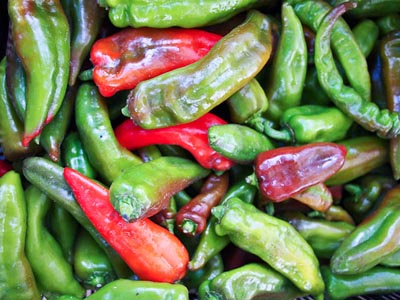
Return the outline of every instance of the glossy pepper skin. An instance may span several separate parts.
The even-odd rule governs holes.
[[[198,119],[188,123],[180,124],[161,128],[149,129],[144,129],[137,125],[128,118],[115,127],[114,134],[120,145],[132,151],[150,145],[177,145],[189,151],[200,165],[205,168],[217,171],[224,171],[230,169],[235,163],[217,152],[210,145],[208,137],[209,128],[216,125],[228,124],[225,120],[212,113],[207,113]]]
[[[20,175],[14,171],[10,171],[0,178],[0,210],[3,217],[0,227],[0,238],[2,246],[0,253],[0,283],[1,287],[0,294],[1,299],[8,300],[14,299],[29,300],[37,300],[41,299],[41,295],[37,286],[33,272],[25,253],[25,242],[27,226],[27,213],[24,192]]]
[[[232,242],[240,248],[253,254],[259,257],[277,271],[284,275],[302,291],[314,295],[318,295],[322,293],[324,289],[324,284],[319,269],[319,263],[311,247],[294,227],[287,222],[276,217],[267,214],[258,209],[253,205],[244,202],[238,198],[231,198],[223,205],[215,207],[212,212],[219,221],[216,225],[215,229],[217,234],[222,235],[227,235]],[[265,232],[269,232],[268,236]]]
[[[256,158],[254,163],[255,169],[255,173],[260,191],[266,198],[277,202],[285,200],[297,193],[318,183],[323,182],[337,172],[344,164],[347,150],[344,146],[333,143],[314,143],[298,146],[285,146],[262,152]]]
[[[108,189],[70,168],[64,168],[64,175],[65,179],[70,186],[77,201],[87,216],[94,226],[107,241],[120,255],[136,275],[142,280],[172,283],[183,278],[185,274],[189,257],[187,250],[178,238],[166,229],[145,218],[131,223],[127,222],[119,216],[112,206]]]
[[[140,82],[172,70],[195,62],[207,54],[216,42],[220,40],[221,36],[204,30],[198,29],[167,28],[163,29],[147,28],[126,28],[119,31],[110,36],[97,40],[91,48],[90,55],[90,59],[94,66],[93,73],[93,80],[98,87],[101,94],[106,97],[110,97],[120,90],[131,90]]]
[[[26,76],[26,111],[24,125],[24,133],[22,141],[23,146],[28,146],[31,140],[39,135],[44,126],[52,120],[62,103],[68,82],[70,53],[70,33],[68,21],[59,0],[49,1],[33,1],[28,4],[23,0],[8,1],[8,11],[12,28],[12,36],[15,48],[24,68]]]
[[[168,156],[163,156],[150,161],[128,169],[115,179],[110,186],[110,200],[113,206],[123,219],[129,222],[139,219],[152,216],[158,212],[166,206],[170,198],[177,192],[184,189],[194,182],[207,176],[211,171],[202,167],[195,162],[183,158]],[[147,181],[142,179],[147,177]]]
[[[267,16],[256,10],[250,10],[244,22],[237,26],[217,42],[205,56],[196,62],[185,67],[176,69],[140,83],[130,93],[127,100],[129,113],[134,122],[140,126],[147,129],[163,127],[189,122],[195,120],[226,100],[251,80],[263,67],[267,62],[270,56],[272,48],[272,39],[271,24]]]
[[[336,274],[359,274],[377,265],[384,258],[392,254],[400,249],[399,234],[400,219],[399,215],[400,195],[400,186],[395,186],[386,193],[382,201],[377,209],[360,223],[357,227],[343,242],[331,257],[330,264],[332,271]]]
[[[152,0],[138,1],[119,0],[119,1],[106,0],[105,3],[109,10],[109,18],[115,27],[144,27],[163,28],[176,26],[189,28],[196,27],[200,27],[216,23],[220,23],[230,18],[239,13],[257,5],[268,3],[268,1],[242,0],[233,2],[224,0],[217,3],[212,1],[193,2],[187,1],[171,2],[167,4],[163,0],[150,1]]]
[[[352,120],[341,111],[335,107],[331,107],[309,104],[307,105],[295,106],[289,108],[282,113],[279,123],[282,129],[278,130],[274,129],[266,124],[264,131],[268,137],[294,144],[304,144],[316,142],[332,142],[340,140],[346,137],[347,132],[353,123]]]
[[[88,300],[105,300],[109,299],[118,300],[134,299],[141,300],[146,300],[150,299],[155,300],[163,300],[167,299],[182,300],[189,300],[189,293],[187,289],[184,285],[176,283],[176,284],[145,281],[141,280],[137,281],[125,279],[118,279],[111,282],[86,298]]]
[[[379,36],[379,28],[376,22],[370,19],[363,19],[356,24],[352,29],[353,34],[359,45],[365,57],[368,57],[370,53],[374,50],[375,45]]]
[[[400,3],[395,0],[381,0],[377,1],[373,0],[356,0],[357,6],[349,12],[349,15],[357,19],[368,17],[378,17],[387,15],[393,13],[400,12]],[[332,6],[336,6],[346,1],[343,0],[330,0],[328,1]]]
[[[260,263],[250,263],[222,273],[213,279],[203,282],[199,294],[201,300],[212,300],[216,299],[225,300],[237,300],[266,299],[294,299],[304,295],[290,280],[266,264]]]

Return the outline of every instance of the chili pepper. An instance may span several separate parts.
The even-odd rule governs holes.
[[[377,24],[373,20],[369,19],[363,19],[355,25],[352,29],[353,34],[361,49],[365,57],[368,57],[375,45],[379,35],[379,28]]]
[[[400,66],[400,30],[387,35],[380,43],[380,54],[382,61],[382,72],[383,80],[386,91],[386,96],[387,106],[390,111],[400,113],[400,74],[399,70]],[[390,140],[389,152],[391,168],[395,179],[400,179],[400,137],[395,137]]]
[[[65,181],[63,174],[63,168],[50,160],[40,157],[28,157],[23,162],[22,170],[26,179],[45,193],[54,201],[66,210],[80,223],[82,227],[86,229],[105,251],[111,261],[118,276],[122,278],[127,278],[132,275],[130,270],[125,263],[112,247],[107,243],[86,216],[73,196],[71,189]]]
[[[8,172],[12,170],[13,170],[13,168],[11,164],[5,160],[0,160],[0,177],[7,173]]]
[[[152,216],[166,206],[170,198],[177,192],[187,187],[192,183],[199,179],[206,177],[211,172],[203,168],[193,161],[177,157],[169,157],[163,156],[137,166],[126,169],[124,172],[113,181],[110,187],[110,199],[113,206],[125,221],[131,221]],[[149,178],[144,181],[143,178]]]
[[[293,299],[305,295],[297,287],[284,276],[267,265],[260,263],[250,263],[235,269],[223,272],[213,279],[204,282],[201,286],[199,295],[200,300],[209,300],[213,299],[228,300],[247,300],[260,298],[261,299]]]
[[[375,21],[379,29],[379,32],[381,36],[385,36],[392,31],[399,30],[400,30],[400,13],[396,13],[392,12],[388,14],[378,18]]]
[[[75,273],[77,277],[84,287],[88,289],[97,289],[116,279],[113,268],[105,252],[99,246],[89,233],[84,229],[82,229],[78,232],[74,249],[74,260],[73,264]]]
[[[186,270],[189,257],[187,251],[179,239],[166,229],[156,224],[148,219],[141,219],[130,223],[121,218],[111,205],[109,191],[105,188],[87,177],[70,168],[64,168],[64,176],[67,182],[71,187],[76,199],[83,210],[95,227],[100,233],[121,256],[136,275],[142,280],[147,280],[161,282],[174,282],[184,277]]]
[[[399,269],[395,268],[384,267],[378,266],[359,274],[349,275],[342,275],[333,273],[328,266],[322,266],[321,271],[326,283],[326,293],[333,299],[348,299],[349,297],[362,295],[375,294],[384,294],[399,291],[400,283],[399,284],[400,276]]]
[[[14,171],[10,171],[0,177],[0,210],[3,217],[0,227],[0,238],[2,241],[2,246],[0,252],[0,263],[1,267],[0,278],[0,283],[2,287],[0,291],[0,296],[2,299],[39,300],[41,296],[39,291],[29,262],[25,254],[25,242],[27,226],[27,218],[26,205],[22,183],[20,174]]]
[[[262,195],[267,198],[277,202],[285,200],[297,193],[318,183],[323,182],[337,172],[344,164],[346,152],[346,148],[342,145],[331,143],[321,143],[312,143],[300,146],[286,146],[262,152],[256,158],[254,163],[255,171],[255,179]]]
[[[72,266],[68,262],[64,256],[60,246],[46,228],[45,223],[45,218],[51,204],[51,199],[46,196],[43,192],[31,184],[25,191],[25,195],[27,204],[27,223],[26,246],[26,254],[31,266],[38,284],[44,295],[51,294],[68,294],[83,298],[84,293],[84,289],[74,277]],[[42,263],[46,261],[52,263]]]
[[[272,126],[267,123],[264,129],[265,134],[271,138],[295,144],[305,144],[315,142],[332,142],[340,140],[346,137],[346,135],[352,124],[352,120],[336,107],[330,107],[310,104],[287,108],[282,114],[280,120],[280,126],[283,127],[279,130],[272,128]]]
[[[130,150],[134,150],[149,145],[170,144],[177,145],[189,151],[194,157],[199,164],[205,168],[221,171],[229,169],[235,163],[226,158],[210,147],[208,136],[208,130],[215,125],[227,124],[225,120],[212,113],[207,113],[198,119],[188,123],[175,125],[162,128],[148,129],[144,129],[135,124],[130,119],[126,119],[115,128],[114,133],[116,138],[121,145]]]
[[[271,24],[267,16],[255,10],[248,11],[246,20],[220,39],[205,56],[194,63],[182,68],[176,69],[140,83],[130,93],[127,100],[127,106],[132,119],[141,127],[148,129],[170,126],[195,120],[226,100],[251,80],[263,67],[267,62],[271,54],[272,44]]]
[[[354,89],[343,84],[343,80],[335,67],[330,44],[332,27],[336,24],[336,19],[355,3],[351,4],[344,4],[332,10],[322,22],[318,30],[316,37],[316,58],[315,62],[318,74],[319,82],[336,106],[344,112],[365,129],[373,132],[377,132],[378,136],[388,138],[397,136],[400,130],[400,123],[398,113],[380,109],[375,103],[366,101],[364,97]]]
[[[314,64],[308,66],[307,71],[306,77],[303,89],[301,104],[306,105],[310,104],[315,105],[327,106],[331,105],[329,97],[321,87],[318,80],[318,76],[317,71]]]
[[[192,236],[202,233],[205,229],[208,218],[211,214],[211,210],[214,206],[218,205],[224,196],[228,188],[229,182],[229,177],[227,172],[221,175],[209,174],[201,189],[199,194],[198,194],[187,204],[179,209],[176,216],[176,224],[178,225],[178,229],[187,235]]]
[[[84,83],[79,86],[76,99],[75,108],[75,122],[84,148],[91,164],[105,182],[110,183],[123,171],[133,165],[142,164],[140,158],[121,146],[115,137],[104,98],[100,95],[95,85],[91,83]]]
[[[166,4],[162,1],[123,1],[125,0],[115,1],[105,0],[105,5],[109,11],[109,18],[114,26],[119,27],[143,27],[164,28],[177,26],[186,28],[199,27],[223,22],[240,13],[254,7],[260,6],[265,3],[269,3],[270,1],[242,0],[234,2],[226,1],[221,1],[217,3],[209,2],[194,2],[184,1]]]
[[[12,36],[17,54],[21,60],[26,76],[26,111],[24,123],[24,134],[22,140],[22,145],[27,147],[31,140],[40,134],[44,125],[52,120],[62,103],[68,82],[70,51],[70,33],[67,19],[59,0],[43,2],[35,1],[28,5],[23,0],[13,0],[8,2],[8,11],[12,28]]]
[[[337,173],[325,181],[325,184],[329,186],[344,184],[349,182],[368,173],[378,167],[383,165],[388,162],[388,143],[386,140],[373,136],[366,135],[364,136],[359,136],[340,141],[340,144],[346,147],[347,151],[344,164]]]
[[[357,6],[349,12],[349,15],[357,19],[362,18],[377,17],[384,16],[391,13],[396,12],[400,12],[400,5],[397,1],[393,0],[382,0],[378,1],[372,0],[356,0]],[[346,1],[343,0],[328,0],[334,6],[336,6]]]
[[[342,221],[347,223],[351,225],[355,225],[355,223],[352,217],[342,206],[338,205],[332,205],[327,211],[323,213],[323,216],[326,220],[331,221]]]
[[[39,151],[41,148],[33,144],[26,147],[22,146],[23,124],[19,118],[7,94],[6,81],[6,58],[3,58],[0,63],[0,138],[2,150],[6,159],[10,161],[16,161],[28,156],[33,155]]]
[[[138,281],[123,279],[118,279],[111,282],[94,293],[85,299],[90,300],[104,300],[108,299],[119,300],[124,300],[132,298],[139,300],[146,300],[150,299],[155,300],[173,299],[180,300],[189,300],[189,294],[187,289],[184,285],[176,283],[176,284],[145,281],[142,280]]]
[[[75,242],[75,238],[79,228],[79,224],[75,218],[65,209],[61,205],[57,203],[53,203],[49,211],[48,216],[49,230],[60,246],[64,255],[65,259],[71,264],[73,263],[73,250]]]
[[[360,223],[357,227],[342,243],[332,256],[330,262],[331,269],[336,274],[355,274],[363,272],[378,264],[381,259],[399,250],[400,246],[399,240],[396,234],[398,230],[399,224],[398,208],[400,201],[400,187],[396,186],[388,191],[377,209]]]
[[[298,230],[303,237],[310,245],[318,258],[322,258],[329,259],[345,238],[354,230],[355,226],[343,221],[331,221],[319,218],[313,218],[305,216],[302,212],[286,212],[281,217],[287,221]]]
[[[335,27],[332,32],[332,39],[330,43],[337,58],[350,84],[365,101],[370,101],[370,80],[368,70],[368,65],[366,59],[361,50],[350,28],[345,20],[340,19],[335,22]],[[323,19],[327,13],[331,10],[332,6],[327,3],[329,2],[317,0],[305,1],[291,0],[287,2],[293,5],[296,14],[304,25],[309,26],[316,34],[319,29]],[[317,41],[315,41],[315,49],[314,62],[317,63],[317,60],[321,58],[321,56],[317,51]]]
[[[216,125],[211,126],[208,130],[208,138],[210,147],[225,157],[235,162],[243,164],[248,164],[252,162],[259,153],[275,148],[274,146],[267,136],[245,125],[236,124],[232,124]]]
[[[328,210],[331,206],[333,202],[333,198],[331,193],[324,183],[318,183],[302,191],[291,196],[294,199],[300,202],[305,204],[314,210],[323,212]]]
[[[324,284],[319,269],[319,263],[312,249],[296,229],[287,222],[276,217],[267,214],[257,209],[253,204],[249,204],[244,202],[238,198],[231,198],[225,204],[213,208],[212,213],[219,220],[215,227],[217,235],[227,235],[233,244],[244,250],[256,255],[277,271],[288,278],[292,282],[302,291],[314,295],[318,295],[322,293],[324,289]],[[269,232],[268,236],[264,232]]]
[[[285,2],[281,7],[282,28],[277,50],[274,56],[270,72],[266,86],[266,92],[269,103],[268,110],[264,113],[268,119],[274,122],[278,122],[283,111],[290,107],[296,106],[300,103],[303,87],[305,81],[308,62],[307,53],[307,45],[305,39],[302,25],[293,8],[289,3]]]
[[[84,61],[87,57],[95,40],[99,33],[101,26],[106,15],[105,9],[99,6],[96,0],[87,1],[77,0],[69,0],[62,3],[65,11],[69,18],[71,34],[71,49],[70,58],[69,81],[69,85],[72,86],[75,84],[76,80]]]
[[[94,66],[93,73],[93,80],[98,87],[101,94],[106,97],[110,97],[120,90],[129,90],[135,88],[138,83],[177,68],[183,67],[195,62],[207,54],[217,41],[220,40],[221,36],[204,30],[198,29],[168,28],[159,29],[146,27],[144,28],[126,28],[119,31],[110,36],[98,40],[93,44],[90,54],[90,59]]]

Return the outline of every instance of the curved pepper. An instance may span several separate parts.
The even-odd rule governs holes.
[[[148,129],[144,129],[135,124],[132,120],[127,119],[118,125],[114,130],[115,136],[120,145],[130,150],[134,150],[143,147],[151,145],[168,144],[177,145],[187,150],[192,154],[199,164],[205,168],[220,171],[227,170],[233,166],[234,162],[226,158],[210,147],[208,136],[208,131],[211,126],[217,125],[226,124],[226,121],[211,113],[207,113],[198,119],[188,123],[175,125],[162,128]]]
[[[138,83],[177,68],[183,67],[195,62],[204,56],[213,47],[216,42],[220,40],[221,36],[201,29],[191,29],[171,28],[159,29],[158,28],[126,28],[108,37],[97,40],[93,45],[90,52],[90,59],[94,66],[93,73],[93,80],[98,87],[101,94],[106,97],[110,97],[120,90],[129,90],[135,88]]]
[[[292,282],[302,291],[314,295],[318,295],[322,293],[324,289],[324,284],[319,269],[319,262],[311,247],[294,227],[285,221],[267,214],[257,209],[254,205],[246,203],[238,198],[231,198],[223,205],[215,207],[212,211],[213,214],[219,221],[216,225],[215,229],[218,235],[227,235],[232,242],[240,248],[258,256],[259,257],[277,271],[285,276]]]
[[[263,67],[267,62],[270,56],[272,48],[272,38],[271,23],[268,17],[260,12],[252,10],[248,13],[245,21],[233,29],[216,43],[207,54],[196,62],[185,67],[176,69],[140,83],[132,90],[127,99],[129,112],[135,123],[144,128],[149,129],[169,126],[194,121],[226,100],[251,80]]]
[[[281,147],[263,152],[258,155],[254,163],[255,169],[255,174],[259,188],[263,196],[270,200],[278,202],[290,198],[291,196],[316,184],[324,181],[333,175],[343,166],[347,149],[343,146],[338,144],[321,142],[319,143],[312,143],[300,146],[291,146]]]
[[[192,183],[208,175],[211,172],[192,161],[184,158],[163,156],[147,162],[127,169],[113,181],[110,187],[110,199],[113,206],[126,221],[131,221],[147,217],[153,216],[167,205],[171,197],[177,192],[187,187]]]
[[[188,252],[179,239],[167,230],[148,219],[142,219],[130,223],[121,218],[111,205],[109,191],[104,187],[74,170],[69,168],[64,168],[64,175],[65,179],[70,186],[77,201],[87,216],[94,226],[107,241],[121,256],[136,275],[142,280],[147,280],[159,282],[167,282],[171,283],[183,278],[186,273],[187,264],[189,259]]]

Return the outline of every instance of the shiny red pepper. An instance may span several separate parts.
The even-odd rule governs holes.
[[[204,56],[222,36],[203,30],[197,29],[175,28],[156,29],[152,28],[126,28],[108,37],[96,41],[93,45],[90,54],[90,58],[94,66],[93,75],[93,80],[98,87],[101,94],[106,97],[114,95],[117,91],[132,89],[140,82],[177,68],[185,66],[194,62]]]
[[[289,146],[277,148],[260,153],[255,160],[255,172],[260,190],[263,196],[273,201],[279,202],[287,199],[293,195],[310,187],[319,183],[323,182],[338,171],[343,166],[347,150],[343,145],[332,143],[319,142],[298,146]]]
[[[12,165],[6,161],[4,160],[0,160],[0,177],[9,171],[13,169]]]
[[[138,277],[142,280],[148,280],[158,282],[167,282],[172,283],[184,277],[186,273],[189,256],[187,250],[178,238],[166,229],[160,226],[148,219],[143,219],[130,223],[125,221],[113,208],[109,199],[109,190],[96,182],[73,169],[66,167],[64,170],[64,178],[72,190],[75,198],[88,218],[103,237],[116,251]]]
[[[211,113],[207,113],[198,119],[191,122],[167,127],[152,129],[144,129],[135,124],[132,120],[128,119],[124,121],[115,128],[115,135],[119,143],[124,147],[130,150],[134,150],[146,146],[160,144],[178,145],[190,152],[201,166],[208,169],[212,169],[218,171],[222,171],[230,169],[234,164],[234,162],[224,157],[210,147],[208,139],[208,130],[211,126],[216,125],[226,124],[226,121]]]

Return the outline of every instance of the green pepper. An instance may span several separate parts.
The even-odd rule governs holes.
[[[36,279],[44,296],[54,294],[58,295],[69,294],[79,297],[83,297],[85,291],[75,278],[73,272],[72,265],[68,263],[64,255],[60,246],[47,229],[45,225],[46,215],[53,201],[40,190],[31,184],[25,191],[25,195],[27,203],[27,225],[26,248],[26,254],[31,265]]]
[[[39,291],[30,265],[25,253],[25,242],[27,226],[27,216],[26,205],[21,177],[16,171],[10,171],[0,177],[0,212],[2,216],[2,220],[0,227],[0,239],[2,242],[0,249],[0,298],[6,300],[12,300],[16,299],[23,300],[41,300],[41,295]]]
[[[306,77],[302,95],[301,104],[310,104],[317,105],[326,106],[330,105],[330,100],[327,94],[322,90],[318,80],[318,75],[316,70],[315,65],[309,65],[307,69]]]
[[[396,0],[356,0],[357,6],[353,9],[349,11],[349,15],[354,18],[359,19],[359,18],[378,17],[387,15],[391,13],[396,13],[400,12],[400,3]],[[346,0],[330,0],[328,1],[332,6],[336,6],[341,3],[346,2]]]
[[[355,229],[342,243],[332,256],[330,262],[331,270],[336,274],[359,274],[368,270],[380,263],[382,259],[400,250],[400,244],[398,236],[400,223],[399,213],[400,211],[400,186],[395,186],[386,193],[384,198],[377,209],[360,223]]]
[[[256,10],[250,10],[244,22],[237,26],[219,40],[206,55],[194,63],[187,66],[170,71],[140,83],[131,92],[128,97],[127,104],[130,116],[137,125],[146,129],[155,128],[189,122],[199,118],[226,100],[256,76],[267,62],[271,54],[272,46],[271,22],[267,16]]]
[[[264,131],[268,137],[295,144],[305,144],[315,142],[331,142],[340,140],[346,137],[346,135],[352,124],[352,120],[341,111],[335,107],[328,107],[310,104],[288,108],[288,109],[283,112],[280,120],[281,130],[277,130],[268,125],[264,126]]]
[[[369,19],[363,19],[352,28],[352,32],[362,51],[365,57],[368,57],[371,52],[376,44],[379,34],[379,29],[377,24],[373,20]]]
[[[200,300],[240,300],[263,299],[292,299],[306,295],[301,291],[287,278],[272,268],[265,264],[261,263],[249,263],[242,266],[222,273],[213,279],[204,282],[201,287],[199,293]]]
[[[319,262],[311,247],[294,227],[286,221],[262,212],[253,205],[244,202],[238,198],[231,198],[224,204],[213,208],[212,213],[219,220],[214,229],[218,235],[228,235],[231,242],[240,248],[253,254],[259,257],[273,268],[288,278],[296,286],[302,291],[314,295],[318,295],[322,293],[324,289],[324,284],[319,269]]]
[[[397,251],[387,256],[380,261],[379,265],[390,267],[399,267],[400,265],[400,250]]]
[[[375,20],[376,23],[379,29],[379,32],[382,37],[387,35],[390,31],[400,30],[400,13],[396,13],[392,12],[379,18]]]

